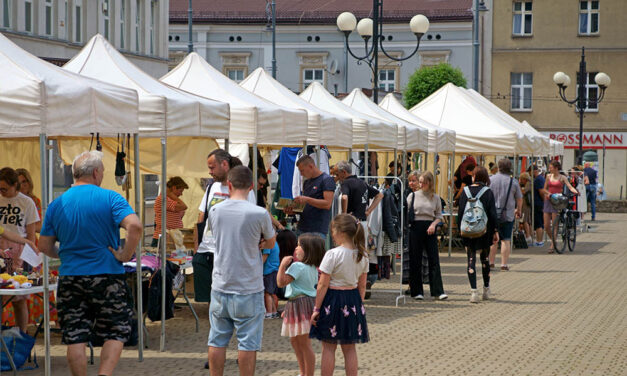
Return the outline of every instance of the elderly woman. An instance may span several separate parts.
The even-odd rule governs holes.
[[[180,198],[184,190],[189,188],[183,179],[177,176],[170,179],[166,184],[166,195],[167,199],[166,204],[166,229],[168,230],[184,228],[183,227],[182,219],[185,213],[187,206]],[[155,230],[154,232],[151,246],[154,247],[158,246],[159,236],[162,232],[162,195],[159,195],[155,200],[155,204],[154,208],[155,212]]]
[[[40,221],[36,206],[32,199],[20,192],[20,187],[18,175],[12,168],[7,167],[0,169],[0,221],[5,229],[18,234],[22,237],[27,239],[32,243],[36,243],[36,223]],[[20,257],[22,252],[23,244],[14,242],[4,239],[0,239],[0,248],[5,251],[3,257],[11,259],[10,267],[8,272],[12,273],[21,269],[23,262]],[[15,297],[12,301],[15,312],[16,322],[22,331],[26,331],[28,320],[28,311],[26,297]]]
[[[428,262],[430,292],[432,297],[444,300],[449,297],[444,293],[440,267],[436,231],[436,227],[442,220],[442,209],[440,197],[434,193],[434,181],[433,174],[427,171],[418,177],[418,171],[413,171],[409,177],[409,185],[413,192],[407,197],[410,233],[409,238],[410,268],[410,295],[417,300],[424,300],[422,273],[423,252],[427,252]]]
[[[530,174],[524,171],[520,176],[519,181],[520,186],[523,197],[522,213],[523,221],[523,226],[527,243],[531,244],[533,242],[531,228],[531,222],[532,224],[531,215],[531,207],[532,184]]]

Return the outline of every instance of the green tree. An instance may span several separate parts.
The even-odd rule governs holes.
[[[447,63],[441,63],[434,66],[424,66],[414,72],[410,78],[404,93],[405,103],[406,108],[411,108],[436,91],[446,84],[450,82],[457,86],[466,87],[467,82],[461,70],[453,67]]]

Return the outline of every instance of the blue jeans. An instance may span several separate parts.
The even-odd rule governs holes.
[[[595,220],[596,210],[596,187],[593,185],[586,185],[586,197],[591,206],[591,218]]]
[[[244,295],[228,294],[212,290],[209,311],[210,330],[208,342],[208,346],[224,348],[228,346],[234,330],[235,330],[238,341],[238,350],[245,351],[260,351],[262,342],[263,324],[265,311],[263,291],[256,293]]]

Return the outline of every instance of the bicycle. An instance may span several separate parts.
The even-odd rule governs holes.
[[[562,254],[567,244],[570,252],[573,252],[576,244],[577,226],[577,220],[579,216],[579,212],[571,209],[573,202],[564,196],[566,204],[565,207],[555,208],[560,210],[556,219],[557,221],[557,226],[553,225],[554,233],[554,249],[558,254]]]

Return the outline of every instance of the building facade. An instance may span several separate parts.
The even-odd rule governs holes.
[[[276,56],[278,81],[295,92],[302,92],[312,81],[319,81],[332,93],[346,93],[356,87],[372,88],[372,72],[366,64],[358,65],[345,48],[344,35],[337,29],[336,18],[341,12],[350,11],[360,19],[371,15],[372,1],[350,0],[322,5],[314,1],[293,0],[288,2],[277,0]],[[470,11],[471,0],[440,0],[428,3],[387,0],[384,5],[384,48],[393,57],[406,57],[416,47],[416,38],[409,28],[409,21],[413,15],[421,13],[430,18],[430,29],[422,38],[419,51],[416,56],[399,64],[380,53],[378,74],[380,89],[387,92],[401,92],[412,73],[421,66],[447,62],[463,71],[468,81],[472,81],[472,15]],[[240,0],[239,1],[194,3],[193,14],[193,48],[213,66],[235,81],[240,81],[259,66],[271,72],[272,62],[272,41],[271,14],[264,1]],[[170,67],[176,66],[185,56],[188,48],[187,0],[172,0],[170,4]],[[355,54],[364,55],[364,42],[355,30],[350,37],[350,47]]]
[[[135,64],[152,76],[159,77],[167,72],[168,47],[167,43],[169,2],[164,0],[0,0],[0,31],[18,45],[33,54],[61,66],[74,56],[94,34],[100,33]]]
[[[560,99],[557,87],[552,78],[555,72],[562,71],[571,77],[572,82],[566,91],[567,99],[574,99],[577,91],[577,79],[582,50],[585,46],[588,75],[586,89],[589,96],[594,98],[600,91],[593,79],[597,72],[604,72],[611,76],[612,82],[600,104],[592,104],[587,107],[584,122],[584,160],[592,162],[599,169],[599,179],[604,185],[608,198],[620,198],[627,186],[627,80],[624,73],[627,68],[627,22],[627,1],[621,0],[515,0],[511,1],[494,1],[492,5],[493,19],[491,69],[491,98],[494,103],[520,121],[526,120],[542,133],[565,143],[564,168],[571,168],[577,159],[579,140],[579,116],[575,106],[569,106]]]

